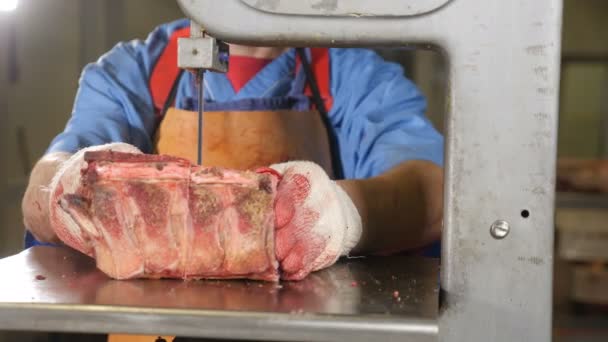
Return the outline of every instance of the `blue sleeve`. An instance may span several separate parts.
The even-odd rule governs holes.
[[[85,147],[115,142],[130,143],[145,152],[151,152],[152,148],[151,136],[155,128],[155,114],[148,83],[152,69],[174,31],[189,24],[188,20],[180,20],[157,28],[144,43],[138,40],[127,43],[120,43],[96,62],[87,66],[84,70],[79,83],[79,88],[71,117],[64,131],[53,140],[47,152],[74,152]]]
[[[369,178],[380,174],[408,160],[424,160],[443,165],[443,139],[425,115],[426,105],[425,98],[414,84],[404,76],[403,69],[398,64],[387,62],[373,51],[364,49],[330,49],[331,65],[331,86],[334,103],[330,113],[330,119],[336,130],[346,178]]]

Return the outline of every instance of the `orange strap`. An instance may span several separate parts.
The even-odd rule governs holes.
[[[311,48],[311,67],[315,76],[321,97],[325,103],[326,110],[329,112],[333,104],[333,98],[331,94],[330,81],[330,64],[329,49],[325,48]],[[312,91],[308,84],[305,89],[305,95],[312,96]],[[296,71],[299,71],[301,64],[300,60],[296,59]]]
[[[190,27],[185,27],[174,32],[171,36],[164,50],[160,56],[152,72],[149,83],[150,91],[157,114],[160,114],[169,96],[174,83],[180,72],[180,70],[177,65],[178,38],[186,37],[190,37]],[[325,102],[328,113],[333,103],[330,86],[330,63],[329,50],[326,48],[311,48],[312,60],[311,65],[317,81],[321,96]],[[306,86],[305,95],[311,96],[312,92],[309,86]],[[300,63],[299,58],[296,62],[296,70],[299,70]]]
[[[178,48],[178,38],[190,36],[190,27],[186,27],[175,31],[170,38],[165,48],[153,69],[149,82],[149,87],[153,101],[154,107],[159,115],[168,98],[172,87],[179,74],[180,70],[177,65],[178,58],[177,54]]]

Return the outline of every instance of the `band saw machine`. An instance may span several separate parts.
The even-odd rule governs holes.
[[[551,341],[552,313],[553,218],[561,37],[562,1],[446,0],[222,0],[177,0],[182,10],[192,21],[191,37],[179,41],[179,67],[196,70],[201,80],[205,70],[225,71],[228,64],[223,42],[262,46],[335,46],[432,47],[444,54],[449,64],[449,90],[446,147],[444,227],[440,279],[437,260],[396,257],[343,260],[330,269],[314,274],[302,283],[275,285],[244,282],[110,281],[96,270],[92,261],[70,250],[38,247],[0,261],[0,330],[107,333],[157,334],[192,337],[264,340],[353,341]]]

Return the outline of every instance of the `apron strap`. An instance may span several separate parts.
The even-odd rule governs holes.
[[[184,73],[184,69],[180,69],[172,83],[166,83],[172,85],[163,104],[160,110],[156,106],[157,115],[154,130],[152,136],[156,136],[157,133],[162,121],[166,114],[169,109],[174,106],[176,96],[179,85],[181,78]]]
[[[176,96],[179,85],[181,78],[184,73],[184,69],[180,69],[180,70],[171,87],[171,89],[165,102],[160,113],[160,118],[164,117],[168,110],[170,108],[174,106]]]
[[[153,105],[157,115],[161,117],[164,115],[167,102],[172,103],[175,97],[176,87],[182,73],[181,69],[177,67],[177,62],[178,38],[187,37],[190,35],[190,27],[189,25],[173,32],[168,41],[167,44],[156,63],[151,73],[149,81],[149,87]]]
[[[320,113],[321,119],[327,131],[333,170],[336,179],[344,179],[344,174],[340,157],[339,148],[339,143],[329,118],[325,103],[322,98],[316,78],[309,63],[307,54],[304,48],[297,48],[296,51],[302,64],[303,70],[305,73],[307,83],[311,90],[314,103],[317,110]]]

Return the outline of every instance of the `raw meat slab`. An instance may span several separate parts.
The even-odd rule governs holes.
[[[111,277],[118,279],[145,278],[223,279],[244,278],[271,281],[277,281],[279,277],[274,241],[274,213],[273,209],[278,177],[271,174],[193,166],[186,160],[174,157],[101,151],[84,154],[88,165],[82,172],[82,185],[75,194],[62,194],[52,200],[64,210],[75,223],[67,230],[64,224],[56,227],[58,236],[68,245],[95,258],[99,269]]]

